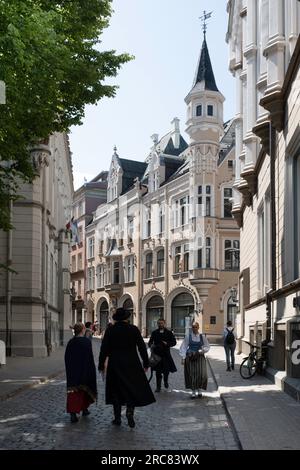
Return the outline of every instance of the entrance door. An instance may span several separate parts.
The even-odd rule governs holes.
[[[157,329],[157,322],[159,318],[163,318],[164,316],[164,303],[163,299],[159,296],[154,296],[148,301],[146,309],[146,336],[150,336],[153,330]]]
[[[133,306],[133,302],[132,302],[131,298],[129,298],[124,302],[123,307],[123,309],[129,312],[130,312],[130,323],[133,324],[134,324]]]
[[[101,333],[104,332],[108,324],[109,316],[109,307],[107,302],[106,300],[101,304],[100,309],[100,331]]]
[[[194,300],[191,294],[186,293],[182,293],[175,297],[172,303],[172,329],[175,335],[179,337],[184,337],[186,329],[186,317],[192,318],[195,309],[194,306]]]

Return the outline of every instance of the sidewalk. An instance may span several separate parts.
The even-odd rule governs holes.
[[[65,371],[64,356],[65,350],[65,346],[63,346],[54,351],[49,357],[43,358],[21,357],[7,357],[6,360],[7,361],[6,365],[0,367],[0,402],[17,394],[23,390],[56,377]],[[93,346],[95,361],[97,363],[98,356],[97,358],[98,351],[97,344],[101,337],[95,337],[93,340]]]
[[[64,357],[65,347],[60,347],[48,357],[44,358],[20,357],[6,357],[7,362],[5,366],[1,366],[0,371],[0,402],[15,395],[21,391],[32,386],[46,381],[57,376],[64,371]]]
[[[244,356],[236,356],[236,369],[230,372],[226,372],[225,354],[222,346],[212,346],[207,356],[223,402],[229,414],[241,445],[244,450],[300,450],[300,404],[285,393],[263,376],[256,376],[248,380],[242,379],[239,373],[239,366]]]

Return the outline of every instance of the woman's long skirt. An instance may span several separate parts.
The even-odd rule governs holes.
[[[68,391],[67,396],[67,413],[79,413],[84,410],[86,410],[93,401],[89,395],[85,392],[85,391],[82,390],[78,391]]]
[[[199,355],[197,359],[193,360],[188,356],[186,357],[184,366],[185,388],[193,390],[201,389],[206,390],[208,381],[206,360],[204,355]]]

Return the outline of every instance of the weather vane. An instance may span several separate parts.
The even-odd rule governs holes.
[[[203,24],[202,29],[203,27],[204,38],[206,38],[207,25],[207,21],[212,15],[213,11],[212,11],[208,13],[205,11],[204,11],[202,16],[199,18],[202,22]]]

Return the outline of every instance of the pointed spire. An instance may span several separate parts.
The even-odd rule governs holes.
[[[216,84],[214,75],[211,62],[207,45],[205,37],[202,46],[201,54],[199,60],[197,68],[194,82],[193,87],[198,83],[204,81],[205,83],[205,89],[218,92],[219,91]]]

